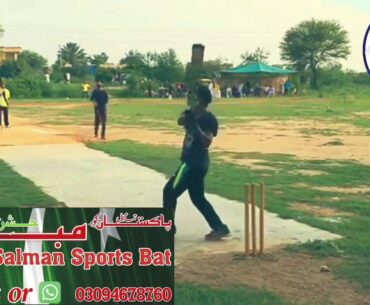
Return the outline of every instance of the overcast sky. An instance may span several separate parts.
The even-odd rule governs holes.
[[[276,1],[246,0],[101,0],[0,0],[0,23],[6,31],[4,36],[0,41],[0,45],[17,46],[35,51],[46,57],[51,64],[55,61],[58,46],[71,41],[78,42],[90,55],[105,51],[110,57],[110,62],[118,62],[129,49],[136,49],[143,51],[163,51],[169,48],[174,48],[184,63],[190,60],[191,44],[200,42],[206,45],[206,59],[225,58],[235,64],[240,63],[240,54],[247,50],[251,51],[260,46],[270,51],[270,64],[281,63],[280,59],[279,44],[286,31],[291,27],[306,19],[313,18],[338,20],[349,33],[352,54],[344,64],[345,67],[364,72],[362,56],[362,43],[365,32],[370,22],[370,0],[280,0]]]

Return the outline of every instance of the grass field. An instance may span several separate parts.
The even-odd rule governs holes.
[[[224,305],[228,304],[237,305],[245,305],[247,299],[248,305],[268,305],[272,304],[277,305],[294,305],[293,303],[287,302],[280,298],[279,296],[272,294],[265,290],[257,290],[244,287],[226,287],[223,289],[213,289],[208,287],[191,284],[181,284],[176,286],[176,294],[175,296],[176,304],[181,305],[186,305],[190,304],[195,305],[203,305],[207,304],[218,305]]]
[[[14,207],[12,206],[29,207],[37,206],[41,207],[53,205],[58,206],[62,206],[55,199],[45,194],[30,181],[27,179],[21,176],[9,167],[7,164],[0,160],[0,181],[1,179],[0,188],[0,207]]]
[[[370,122],[363,113],[370,110],[367,97],[354,98],[353,95],[333,98],[306,98],[298,97],[294,98],[252,99],[237,100],[229,99],[223,99],[213,104],[212,109],[217,115],[222,124],[229,124],[242,123],[251,118],[256,118],[264,120],[277,120],[302,119],[306,118],[327,121],[332,121],[352,124],[356,126],[370,128]],[[121,100],[113,99],[109,108],[110,124],[115,125],[141,126],[164,129],[174,129],[174,116],[178,114],[183,110],[185,101],[181,100],[171,101],[140,99],[131,99]],[[89,124],[91,120],[91,106],[89,102],[80,99],[74,100],[66,100],[57,99],[53,100],[28,100],[20,101],[20,105],[13,109],[15,114],[40,119],[43,123],[76,124]],[[59,104],[63,103],[65,107],[49,107],[45,105],[51,102]],[[34,107],[26,107],[30,103]]]
[[[238,150],[231,151],[219,145],[217,150],[212,151],[213,162],[207,180],[207,191],[235,200],[243,201],[243,184],[250,182],[264,181],[267,186],[268,210],[277,213],[284,218],[289,218],[342,235],[343,239],[332,242],[314,242],[302,245],[288,247],[287,251],[307,251],[315,256],[324,257],[332,256],[340,259],[340,266],[333,271],[336,277],[350,280],[357,288],[370,294],[370,235],[370,163],[368,158],[362,162],[357,154],[361,152],[366,155],[366,146],[355,147],[356,140],[368,143],[370,132],[370,102],[366,95],[353,96],[343,95],[329,98],[290,98],[223,100],[212,104],[212,110],[219,119],[221,127],[232,129],[232,133],[224,137],[222,141],[232,140],[233,133],[243,129],[245,123],[262,122],[263,129],[253,125],[237,136],[238,143],[254,137],[256,141],[249,145],[257,145],[260,139],[267,136],[260,131],[267,130],[277,146],[281,138],[297,142],[297,146],[308,141],[308,145],[294,150],[267,148],[264,152],[251,148],[245,151],[241,148],[248,147],[248,142]],[[152,139],[145,141],[125,140],[124,127],[139,127],[141,131],[165,131],[180,136],[183,132],[174,122],[177,116],[184,108],[184,101],[139,100],[112,100],[109,111],[110,125],[122,128],[122,140],[105,143],[90,142],[89,147],[144,165],[171,176],[178,165],[179,149],[176,145],[159,145]],[[12,109],[13,115],[35,119],[40,123],[62,126],[91,124],[91,105],[86,101],[39,100],[35,101],[17,101]],[[262,291],[234,288],[218,289],[188,284],[180,284],[177,293],[180,304],[246,304],[237,300],[249,299],[248,304],[289,304],[275,295]],[[0,178],[11,176],[12,183],[3,184],[1,193],[8,193],[7,201],[16,204],[21,201],[24,195],[14,191],[14,184],[19,189],[32,194],[40,203],[50,200],[24,179],[19,177],[4,164],[0,163]],[[311,154],[304,154],[313,142],[317,144]],[[281,122],[285,127],[285,134],[281,134],[280,126],[270,122]],[[330,146],[314,142],[326,138]],[[166,133],[158,133],[159,137],[166,137]],[[247,160],[255,160],[250,165]],[[291,136],[286,130],[294,132]]]

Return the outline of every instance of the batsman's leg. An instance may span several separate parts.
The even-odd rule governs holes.
[[[96,138],[98,135],[99,126],[100,122],[99,114],[97,108],[95,108],[95,115],[94,130],[94,134]]]
[[[177,200],[184,192],[187,189],[188,185],[187,172],[187,168],[185,164],[182,164],[176,172],[174,176],[172,176],[166,184],[163,190],[163,207],[171,209],[173,215],[173,219],[175,219],[175,213],[177,204]],[[176,228],[174,225],[175,231],[176,233]]]
[[[208,240],[219,240],[225,237],[229,236],[230,232],[227,226],[223,223],[218,215],[210,203],[205,197],[204,180],[206,172],[199,170],[195,170],[191,172],[189,182],[189,187],[188,191],[191,199],[193,203],[204,217],[209,225],[212,228],[212,232],[206,235],[205,238]]]

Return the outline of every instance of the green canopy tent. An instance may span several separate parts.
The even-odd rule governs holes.
[[[278,67],[272,66],[259,62],[250,62],[244,65],[238,67],[220,71],[222,82],[224,84],[232,84],[236,85],[242,83],[246,81],[255,82],[258,87],[265,85],[263,84],[272,85],[276,89],[289,78],[287,77],[297,71],[292,70],[284,69]]]
[[[248,75],[251,74],[265,74],[268,76],[277,75],[275,76],[282,75],[286,75],[290,74],[295,73],[295,71],[272,66],[258,62],[250,62],[248,64],[234,68],[229,69],[221,71],[221,74],[229,75],[236,74]]]

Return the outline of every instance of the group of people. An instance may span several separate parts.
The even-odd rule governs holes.
[[[188,90],[185,84],[183,83],[177,83],[174,85],[167,83],[162,83],[158,89],[158,92],[155,92],[151,86],[148,86],[148,96],[151,97],[157,96],[160,98],[172,99],[173,98],[182,98],[186,96]]]
[[[271,83],[266,85],[262,85],[257,81],[253,87],[249,81],[242,83],[238,85],[228,86],[223,86],[221,89],[221,96],[228,98],[239,98],[252,96],[257,97],[272,97],[276,95],[285,96],[290,95],[296,93],[289,79],[284,82],[281,82],[278,89]]]

